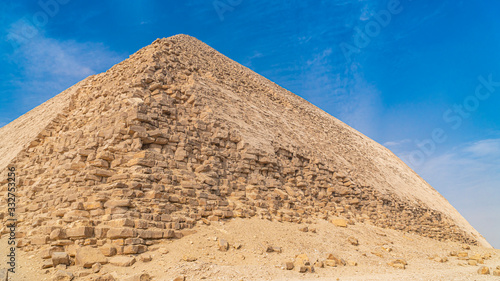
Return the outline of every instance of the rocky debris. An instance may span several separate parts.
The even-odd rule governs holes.
[[[139,260],[142,262],[150,262],[152,260],[152,256],[151,255],[147,253],[142,253],[144,254],[139,255]]]
[[[93,264],[98,263],[105,264],[109,261],[107,259],[102,253],[99,249],[91,247],[84,247],[77,249],[76,253],[75,260],[76,265],[79,265],[85,268],[91,268]]]
[[[336,226],[341,227],[347,227],[347,220],[340,218],[334,218],[330,220],[331,223]]]
[[[313,273],[314,271],[314,266],[312,266],[307,255],[305,254],[300,254],[296,256],[294,264],[294,268],[295,268],[301,273],[307,273],[305,272]]]
[[[96,263],[92,265],[92,272],[97,273],[102,269],[102,264],[100,263]]]
[[[471,256],[469,256],[469,261],[471,261],[472,260],[477,262],[477,264],[484,264],[484,260],[482,256],[479,254],[475,254]]]
[[[53,263],[52,260],[44,260],[41,267],[43,269],[51,268],[53,267]]]
[[[187,262],[193,262],[197,260],[197,258],[193,256],[188,255],[184,255],[182,258],[182,260],[183,260]]]
[[[98,281],[116,281],[120,280],[117,275],[116,272],[111,272],[113,273],[106,273],[97,277],[95,280]]]
[[[325,261],[324,260],[324,265],[327,266],[333,267],[340,266],[344,266],[346,265],[346,261],[343,259],[333,254],[328,254],[328,255]]]
[[[393,247],[390,245],[385,245],[381,246],[381,249],[387,252],[391,252],[393,251]]]
[[[470,248],[471,250],[470,245],[466,244],[462,244],[462,249],[466,250],[470,250]]]
[[[375,251],[373,251],[370,253],[378,257],[383,258],[384,258],[384,255],[382,253]]]
[[[128,267],[134,264],[136,261],[135,257],[129,256],[116,256],[109,258],[109,263],[113,265],[124,267]]]
[[[175,278],[171,281],[185,281],[186,279],[186,277],[184,276],[180,276]]]
[[[281,247],[273,246],[267,246],[266,248],[266,252],[271,253],[273,252],[280,253],[282,252],[282,248]]]
[[[405,260],[401,259],[396,259],[391,261],[387,264],[390,266],[401,269],[405,269],[406,268],[407,262]]]
[[[478,265],[478,262],[475,260],[468,260],[468,265],[474,266]]]
[[[52,280],[55,281],[70,281],[74,279],[74,275],[70,272],[62,270],[57,270],[52,277]]]
[[[55,268],[58,264],[70,265],[70,259],[68,254],[64,252],[55,252],[53,253],[52,254],[52,263]]]
[[[310,229],[306,226],[302,226],[304,227],[300,227],[299,230],[299,231],[304,232],[308,232],[309,230]]]
[[[152,280],[151,276],[149,274],[145,273],[138,273],[140,274],[135,274],[135,275],[124,278],[123,281],[148,281]]]
[[[315,268],[324,268],[325,266],[323,261],[317,260],[316,260],[313,265],[314,265]]]
[[[290,262],[285,262],[284,268],[287,270],[293,270],[294,268],[294,263],[289,261]]]
[[[219,249],[219,250],[224,252],[228,251],[229,247],[229,243],[224,239],[219,239],[218,243]]]
[[[500,266],[497,266],[495,270],[493,270],[492,274],[495,276],[500,276]]]
[[[358,246],[359,244],[359,243],[358,239],[352,236],[350,236],[349,238],[348,236],[348,241],[351,245]]]
[[[433,260],[437,262],[444,263],[448,261],[448,258],[446,257],[440,257],[438,256],[433,259]]]
[[[488,275],[490,274],[490,270],[489,267],[485,266],[481,266],[478,270],[478,272],[477,270],[478,274],[483,275]]]
[[[469,256],[468,252],[466,252],[462,251],[464,252],[459,252],[457,255],[458,259],[461,260],[468,260],[468,256]]]

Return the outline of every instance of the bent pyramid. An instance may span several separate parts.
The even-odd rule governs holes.
[[[197,39],[184,35],[179,35],[155,41],[104,73],[89,77],[0,129],[0,164],[2,193],[7,191],[7,167],[15,167],[17,171],[18,197],[18,248],[35,249],[48,244],[69,251],[81,245],[97,245],[112,255],[109,243],[116,245],[116,254],[133,254],[142,252],[161,239],[179,238],[200,221],[214,221],[237,217],[259,217],[271,220],[297,222],[310,218],[332,219],[341,217],[351,223],[367,223],[382,227],[415,233],[428,237],[490,247],[488,243],[441,195],[387,149],[299,97],[222,55]]]

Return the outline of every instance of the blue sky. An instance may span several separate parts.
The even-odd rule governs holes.
[[[194,36],[231,58],[304,98],[392,150],[448,199],[496,248],[500,248],[500,55],[500,23],[498,19],[499,2],[400,0],[381,1],[367,0],[298,1],[218,0],[188,1],[97,1],[44,0],[39,1],[3,1],[0,7],[0,61],[0,126],[4,125],[89,75],[102,72],[156,39],[182,33]]]

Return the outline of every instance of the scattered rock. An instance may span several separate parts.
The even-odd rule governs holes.
[[[325,267],[323,266],[325,266],[323,261],[321,261],[317,260],[314,264],[314,267],[323,268]]]
[[[478,274],[483,275],[489,275],[490,273],[489,267],[483,266],[482,266],[478,269],[477,273],[478,271]]]
[[[173,281],[185,281],[185,276],[180,276],[178,278],[177,276],[174,280],[173,278]]]
[[[462,248],[465,250],[470,250],[470,245],[466,244],[462,244]]]
[[[393,251],[393,250],[392,246],[388,245],[384,245],[380,248],[383,248],[381,249],[387,252],[389,252]]]
[[[113,256],[117,254],[117,250],[115,246],[114,245],[106,244],[101,247],[100,248],[101,251],[103,255],[109,257],[109,256]]]
[[[100,263],[94,263],[96,264],[92,265],[92,272],[97,273],[102,269],[102,264]]]
[[[76,264],[76,265],[80,265],[84,267],[85,268],[91,268],[93,264],[98,263],[105,264],[109,261],[107,259],[102,253],[99,249],[90,247],[84,247],[77,249],[75,260]]]
[[[52,260],[44,260],[44,261],[41,268],[44,269],[48,268],[52,268],[53,267],[53,263]],[[1,278],[0,280],[2,280]]]
[[[115,256],[111,258],[110,257],[109,262],[110,264],[123,267],[128,267],[132,265],[136,262],[136,259],[134,257],[122,256]]]
[[[105,274],[104,274],[100,276],[95,279],[97,281],[116,281],[119,279],[116,277],[111,273],[107,273]]]
[[[407,262],[405,260],[401,259],[398,259],[394,260],[388,263],[388,265],[396,268],[405,269],[407,264]]]
[[[286,262],[285,265],[285,269],[288,270],[293,270],[294,266],[293,262]]]
[[[436,257],[435,256],[434,261],[438,262],[443,263],[448,261],[448,258],[446,257]]]
[[[67,271],[61,270],[57,270],[53,276],[52,279],[54,281],[70,281],[74,279],[74,277],[72,273]]]
[[[448,254],[451,256],[456,256],[459,254],[455,251],[452,251]]]
[[[472,266],[475,266],[479,263],[475,260],[468,260],[468,264]]]
[[[356,261],[348,260],[348,263],[347,261],[348,265],[353,266],[357,266],[358,264]]]
[[[372,252],[370,253],[381,258],[384,258],[384,255],[382,253],[376,252]]]
[[[459,252],[457,255],[458,259],[461,260],[467,260],[468,258],[468,253],[466,252]]]
[[[305,227],[301,227],[300,226],[299,231],[305,232],[308,232],[309,230],[307,226],[303,226]]]
[[[360,245],[359,244],[359,243],[358,239],[352,236],[348,237],[348,242],[353,245],[356,246]]]
[[[150,262],[152,260],[152,256],[151,255],[147,253],[142,253],[144,254],[139,255],[139,260],[143,262]]]
[[[346,264],[345,260],[336,256],[332,254],[329,254],[327,257],[326,261],[328,264],[325,263],[326,265],[331,266],[345,266]],[[331,265],[332,263],[331,261],[335,262],[335,265]],[[331,262],[328,262],[329,260]]]
[[[184,255],[182,258],[184,261],[189,262],[193,262],[197,260],[197,258],[193,256],[188,255]]]
[[[333,218],[335,219],[331,219],[330,222],[336,226],[341,227],[347,227],[347,220],[339,218]]]
[[[151,280],[151,276],[149,274],[145,273],[139,273],[141,274],[136,274],[132,276],[128,277],[124,279],[122,280],[124,281],[149,281]]]
[[[266,252],[271,253],[273,252],[280,253],[282,252],[282,248],[280,247],[273,246],[269,246],[266,248]]]
[[[484,261],[481,255],[480,254],[476,254],[471,256],[470,255],[469,260],[474,260],[479,264],[484,264]]]
[[[224,252],[228,251],[229,247],[229,243],[224,239],[219,239],[219,250]]]
[[[52,253],[52,262],[54,267],[60,264],[69,265],[70,263],[69,255],[67,253],[63,252],[56,252]]]
[[[500,267],[497,267],[497,269],[493,270],[492,274],[495,276],[500,276]]]

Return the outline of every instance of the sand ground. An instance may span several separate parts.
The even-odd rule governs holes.
[[[110,272],[120,280],[138,273],[144,272],[152,276],[152,280],[171,280],[180,276],[185,276],[187,280],[500,280],[500,276],[480,275],[476,272],[481,265],[476,266],[464,265],[468,262],[449,256],[450,251],[467,251],[470,257],[474,254],[492,254],[491,258],[485,261],[484,266],[488,266],[491,271],[500,265],[500,250],[473,247],[469,250],[464,250],[461,245],[453,242],[442,242],[414,235],[363,224],[350,225],[346,228],[337,227],[325,221],[320,220],[306,224],[282,223],[252,218],[254,219],[236,219],[226,222],[213,222],[209,225],[199,225],[194,228],[195,233],[188,235],[181,239],[163,242],[152,246],[149,252],[153,259],[149,262],[138,261],[130,267],[104,266],[99,274]],[[17,249],[17,274],[11,274],[10,280],[52,280],[52,276],[56,269],[41,269],[42,261],[40,255],[34,252],[27,252]],[[306,254],[312,262],[325,259],[330,252],[348,261],[357,262],[357,266],[348,265],[337,267],[315,267],[315,273],[300,273],[295,269],[286,271],[283,267],[285,262],[294,260],[297,254]],[[76,265],[66,269],[74,273],[85,271],[92,274],[73,280],[91,280],[97,276],[89,269],[84,270]],[[387,263],[397,258],[402,258],[408,262],[406,269],[391,268]],[[2,266],[6,263],[7,242],[5,234],[1,240]],[[226,239],[231,246],[227,252],[218,251],[218,239]],[[440,263],[428,258],[436,255],[449,258],[448,262]],[[265,252],[268,246],[281,247],[282,252]],[[358,246],[351,245],[348,241],[349,236],[357,238],[359,242]],[[316,229],[316,233],[299,231],[304,226]],[[196,260],[189,262],[185,261],[186,257]],[[389,253],[381,247],[393,249]],[[239,249],[234,248],[239,245]]]

